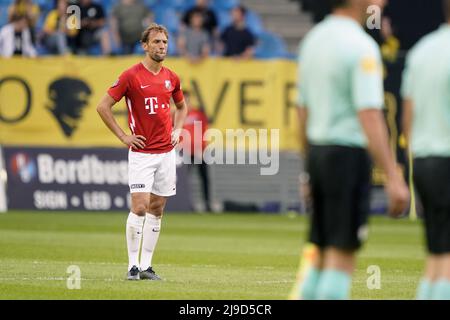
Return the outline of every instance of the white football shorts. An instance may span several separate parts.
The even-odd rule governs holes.
[[[152,193],[157,195],[166,197],[176,195],[176,153],[174,148],[169,153],[153,154],[137,152],[133,152],[130,148],[128,159],[129,160],[128,167],[130,192],[133,193],[139,192]]]

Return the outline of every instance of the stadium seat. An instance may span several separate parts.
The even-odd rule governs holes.
[[[175,10],[171,8],[158,7],[154,9],[155,18],[155,22],[159,24],[163,24],[171,33],[176,34],[177,34],[179,29],[180,23],[180,18],[178,14]]]
[[[102,54],[102,49],[100,44],[96,44],[88,48],[87,53],[88,55],[95,56],[101,56]]]
[[[258,43],[255,50],[255,57],[260,59],[283,58],[291,58],[288,53],[286,45],[283,39],[277,35],[273,33],[269,32],[262,32],[258,38]]]
[[[51,10],[54,9],[54,1],[44,0],[35,0],[34,3],[40,6],[41,12],[46,12],[46,13]]]
[[[7,11],[8,6],[6,5],[0,5],[0,28],[8,23],[8,9]]]
[[[220,10],[229,10],[236,6],[240,4],[240,1],[238,0],[213,0],[212,3],[212,5],[213,9]]]
[[[196,5],[196,0],[186,0],[185,2],[184,0],[182,7],[181,6],[181,11],[184,12]]]
[[[261,19],[259,15],[255,12],[251,10],[248,10],[246,16],[246,22],[249,29],[257,36],[259,36],[264,30],[263,24]]]
[[[145,5],[150,8],[154,8],[156,5],[157,7],[158,1],[159,0],[143,0],[144,5]]]
[[[171,56],[177,56],[178,54],[176,42],[176,37],[172,34],[169,33],[168,50],[168,55]]]
[[[184,3],[187,1],[181,0],[157,0],[157,4],[154,5],[154,7],[164,8],[168,8],[172,9],[176,11],[180,11],[184,9],[186,4]]]
[[[227,26],[231,24],[231,20],[230,13],[228,10],[216,10],[218,9],[214,10],[214,11],[217,17],[218,23],[218,28],[221,33]]]

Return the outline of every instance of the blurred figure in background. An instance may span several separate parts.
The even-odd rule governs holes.
[[[209,8],[209,0],[197,0],[196,5],[185,12],[182,19],[183,25],[187,26],[191,25],[191,19],[194,14],[199,13],[202,15],[202,29],[207,32],[211,40],[218,36],[217,28],[218,24],[217,18],[213,10]]]
[[[200,62],[209,55],[210,51],[210,45],[209,38],[207,32],[202,29],[203,19],[203,15],[199,12],[194,12],[191,16],[190,23],[180,34],[178,38],[178,48],[179,54],[183,57],[187,58],[191,63],[195,63]]]
[[[223,55],[227,57],[231,57],[247,59],[252,58],[254,54],[254,49],[256,42],[255,36],[252,33],[246,26],[246,15],[247,9],[243,6],[237,6],[231,10],[232,24],[225,29],[221,35],[222,47]]]
[[[49,12],[45,20],[43,30],[42,42],[45,48],[52,54],[64,55],[70,52],[70,47],[72,47],[76,36],[79,31],[75,28],[68,28],[67,21],[68,16],[67,9],[68,4],[66,0],[58,0],[56,9]]]
[[[32,0],[15,0],[8,8],[8,21],[12,21],[12,16],[25,16],[28,21],[28,25],[31,35],[33,44],[36,44],[36,39],[35,28],[39,18],[40,14],[40,9],[38,5],[34,4]]]
[[[87,54],[89,49],[94,46],[101,45],[103,55],[104,54],[111,54],[111,48],[108,31],[105,28],[106,22],[104,10],[101,4],[91,2],[93,0],[80,0],[79,4],[81,11],[81,28],[78,33],[75,41],[77,54]]]
[[[31,57],[35,57],[37,54],[31,40],[31,34],[30,30],[28,26],[28,20],[26,16],[22,15],[13,15],[11,18],[11,22],[0,29],[0,56],[3,57],[22,56]]]
[[[319,252],[301,286],[301,298],[308,300],[344,300],[350,298],[352,279],[356,262],[356,254],[367,237],[368,218],[370,206],[371,164],[367,150],[386,175],[385,190],[388,198],[390,215],[400,216],[409,204],[408,188],[398,168],[388,140],[388,132],[382,111],[384,101],[382,64],[380,51],[376,43],[363,29],[368,5],[384,6],[384,0],[333,0],[333,13],[311,30],[302,42],[299,54],[299,121],[306,147],[306,163],[311,191],[313,212],[311,216],[309,240],[319,248]]]
[[[121,53],[126,55],[134,53],[136,46],[139,42],[142,33],[152,21],[152,12],[143,4],[134,0],[122,0],[112,9],[111,26],[116,46],[120,48],[122,52]]]
[[[450,0],[444,0],[447,22],[437,30],[426,36],[415,45],[408,55],[402,82],[402,95],[404,99],[403,128],[407,139],[410,143],[411,152],[414,159],[414,182],[424,208],[424,221],[427,250],[427,258],[425,272],[417,291],[417,299],[424,300],[436,299],[441,300],[450,300]]]
[[[208,143],[203,139],[204,135],[208,128],[208,119],[203,109],[201,108],[194,108],[191,102],[190,92],[186,91],[183,91],[186,103],[188,107],[188,112],[183,129],[184,129],[189,133],[190,139],[181,139],[181,145],[183,152],[188,152],[191,158],[191,163],[189,167],[190,172],[193,168],[197,168],[202,188],[202,192],[204,203],[204,208],[207,212],[211,212],[211,207],[209,187],[209,182],[208,165],[204,162],[203,153]],[[194,211],[202,211],[199,206],[195,206]],[[200,125],[201,131],[194,129]]]

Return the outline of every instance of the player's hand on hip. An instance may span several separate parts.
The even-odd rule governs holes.
[[[389,215],[393,217],[399,217],[405,212],[409,205],[410,195],[408,187],[403,178],[399,174],[395,176],[397,177],[389,178],[388,179],[385,186],[385,189],[388,197],[389,205]]]
[[[125,136],[121,137],[121,141],[128,146],[136,149],[140,149],[145,148],[145,143],[146,139],[144,136],[140,135],[123,135]]]
[[[174,147],[177,146],[180,140],[181,129],[176,129],[172,131],[171,138],[171,143]]]

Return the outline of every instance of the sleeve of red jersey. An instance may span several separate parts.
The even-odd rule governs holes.
[[[178,103],[184,100],[184,96],[181,87],[181,85],[179,77],[175,74],[174,73],[175,82],[175,86],[173,91],[172,94],[173,99],[175,103]]]
[[[126,94],[128,87],[128,74],[125,72],[123,72],[112,86],[108,89],[108,93],[116,102],[120,101],[125,94]]]

